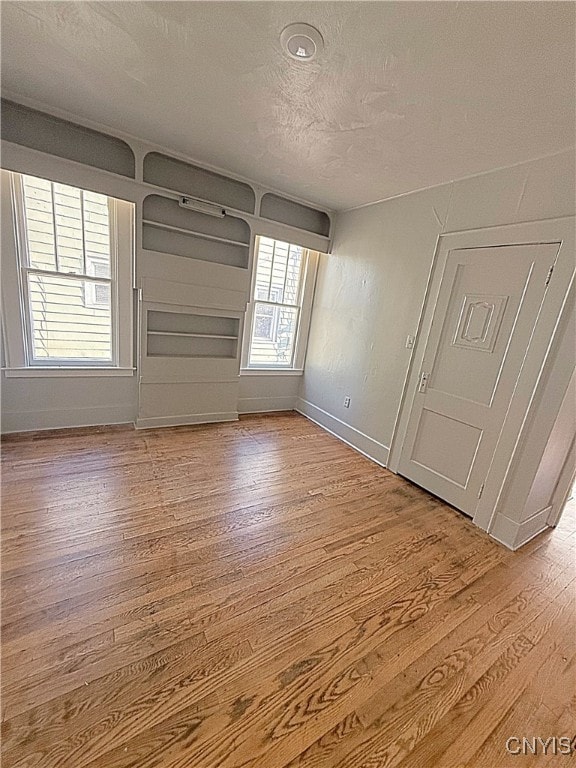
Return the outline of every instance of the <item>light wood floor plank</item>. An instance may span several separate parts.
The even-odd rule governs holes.
[[[93,428],[9,437],[3,442],[2,633],[2,755],[4,768],[443,768],[521,768],[541,764],[535,756],[507,756],[504,743],[509,736],[573,736],[576,707],[576,639],[574,629],[576,517],[572,506],[556,531],[540,536],[519,552],[511,553],[473,526],[470,520],[419,488],[377,466],[297,414],[246,416],[238,423],[137,431],[127,428]]]

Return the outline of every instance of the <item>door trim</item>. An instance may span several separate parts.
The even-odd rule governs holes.
[[[418,324],[417,339],[410,361],[392,437],[388,469],[397,473],[407,431],[408,422],[418,384],[419,375],[431,328],[432,320],[449,252],[453,250],[532,244],[558,244],[554,273],[544,297],[532,336],[500,434],[473,520],[476,525],[489,532],[493,524],[495,511],[515,453],[534,407],[539,382],[550,363],[550,353],[556,330],[566,308],[567,295],[574,277],[575,216],[443,234],[438,239]]]

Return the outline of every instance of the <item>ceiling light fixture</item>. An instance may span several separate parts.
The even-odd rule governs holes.
[[[324,42],[321,34],[317,29],[310,25],[302,23],[287,25],[280,35],[280,41],[285,52],[292,58],[300,61],[309,62],[313,60],[324,48]]]

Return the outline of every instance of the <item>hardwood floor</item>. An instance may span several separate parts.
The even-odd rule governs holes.
[[[9,440],[3,445],[3,675],[2,716],[4,768],[380,768],[504,768],[562,762],[562,757],[507,755],[507,738],[574,736],[576,641],[573,633],[576,527],[573,509],[554,532],[539,537],[517,554],[502,548],[454,510],[404,480],[375,465],[299,415],[245,417],[239,423],[145,431],[109,429]]]

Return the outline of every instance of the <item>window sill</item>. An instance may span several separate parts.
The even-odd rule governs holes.
[[[57,377],[100,377],[123,376],[133,376],[135,372],[136,368],[116,367],[58,367],[38,367],[4,368],[2,370],[7,378],[34,378]]]
[[[240,370],[240,376],[263,376],[267,375],[280,376],[301,376],[305,373],[303,369],[293,369],[271,368],[245,368]]]

